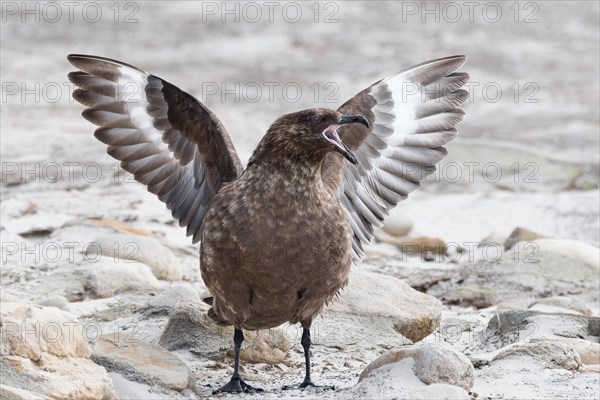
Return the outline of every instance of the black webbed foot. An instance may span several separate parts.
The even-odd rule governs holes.
[[[222,393],[252,393],[263,392],[264,390],[259,388],[255,388],[249,385],[240,377],[239,370],[240,352],[241,346],[244,340],[244,336],[242,330],[236,328],[234,331],[234,372],[229,383],[218,389],[213,391],[213,394]]]
[[[335,390],[335,386],[324,385],[324,386],[314,384],[312,381],[308,380],[305,379],[300,385],[296,386],[285,386],[281,389],[285,390],[298,389],[303,389],[311,387],[314,388],[319,388],[323,390]]]
[[[218,389],[213,391],[213,394],[222,393],[254,393],[263,392],[264,390],[260,388],[256,388],[251,386],[244,381],[239,377],[232,377],[230,381],[222,387]]]
[[[305,379],[300,385],[296,386],[285,386],[281,389],[285,390],[296,389],[315,388],[319,388],[323,390],[335,390],[335,386],[322,386],[314,384],[311,379],[310,358],[310,348],[311,344],[310,331],[308,327],[303,327],[303,332],[301,342],[304,350],[306,371]]]
[[[311,381],[306,381],[305,379],[305,381],[301,383],[298,387],[298,388],[302,389],[310,387],[319,388],[320,388],[324,390],[335,390],[335,386],[331,385],[317,385],[315,384]]]

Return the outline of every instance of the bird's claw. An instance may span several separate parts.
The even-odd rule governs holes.
[[[264,390],[260,388],[256,388],[251,386],[246,383],[240,378],[232,378],[227,384],[220,388],[213,391],[213,394],[222,393],[254,393],[263,392]]]
[[[324,385],[324,386],[314,384],[313,382],[309,380],[304,380],[300,385],[296,386],[285,386],[282,388],[283,390],[300,389],[304,389],[309,387],[322,389],[323,390],[335,390],[335,386]]]

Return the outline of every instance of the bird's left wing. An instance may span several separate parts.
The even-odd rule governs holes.
[[[94,132],[97,139],[108,145],[107,153],[121,162],[121,167],[132,174],[136,180],[142,183],[164,203],[195,243],[199,241],[203,228],[203,220],[216,193],[223,184],[237,179],[244,169],[229,136],[221,122],[207,107],[192,96],[166,81],[130,65],[111,59],[87,55],[69,55],[68,60],[81,71],[72,72],[67,76],[79,89],[74,90],[73,97],[88,108],[81,114],[89,121],[100,127]]]
[[[468,98],[468,92],[460,88],[469,80],[467,73],[455,73],[467,59],[463,56],[453,56],[427,62],[411,67],[378,82],[357,94],[338,109],[341,114],[355,115],[360,113],[369,120],[369,128],[356,123],[340,129],[340,136],[345,144],[352,150],[358,161],[357,165],[348,164],[338,153],[330,153],[323,164],[322,175],[325,183],[346,211],[354,233],[353,242],[354,261],[359,261],[363,254],[363,246],[372,240],[374,227],[381,227],[389,211],[416,189],[427,176],[435,171],[435,166],[447,153],[443,146],[458,135],[455,127],[463,118],[464,112],[457,108]]]

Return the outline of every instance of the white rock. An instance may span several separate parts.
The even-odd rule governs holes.
[[[562,239],[538,239],[533,242],[539,246],[539,251],[542,251],[564,255],[594,267],[598,270],[600,270],[600,248],[579,241]]]
[[[64,297],[70,302],[82,300],[86,295],[86,277],[78,264],[60,266],[44,275],[41,274],[30,281],[22,284],[16,285],[23,293],[23,297],[16,302],[30,301],[35,302],[42,301],[56,295]]]
[[[118,399],[141,399],[164,400],[173,400],[172,392],[168,394],[161,394],[156,388],[158,387],[129,380],[119,374],[114,372],[110,372],[109,375],[112,379]]]
[[[55,307],[65,311],[69,311],[69,301],[63,296],[57,295],[53,295],[37,303],[38,304],[47,307]]]
[[[579,357],[572,347],[564,344],[558,343],[548,345],[549,341],[540,343],[519,343],[513,348],[504,349],[494,358],[490,366],[478,371],[473,391],[478,393],[480,398],[495,398],[500,397],[509,399],[532,398],[542,399],[571,398],[591,399],[598,397],[598,387],[600,387],[600,375],[596,372],[578,372],[581,365]]]
[[[436,399],[462,399],[466,400],[470,399],[469,394],[463,389],[456,386],[444,384],[434,384],[428,385],[420,380],[415,373],[416,364],[414,359],[410,358],[406,358],[399,361],[389,364],[384,365],[372,371],[354,387],[349,391],[351,398],[372,399],[421,399],[425,400]]]
[[[386,365],[394,363],[409,358],[414,360],[414,373],[423,383],[430,384],[436,383],[453,385],[461,387],[467,391],[471,389],[474,383],[474,369],[471,363],[466,356],[447,345],[436,343],[426,343],[422,344],[406,346],[386,354],[373,361],[360,375],[359,382],[367,378],[376,370]]]
[[[54,307],[44,307],[36,305],[26,305],[15,303],[0,303],[0,322],[2,334],[3,354],[16,355],[38,361],[44,352],[61,357],[82,357],[86,358],[90,356],[91,350],[82,333],[82,325],[73,315]]]
[[[588,340],[577,338],[571,338],[556,336],[550,336],[548,337],[544,337],[536,338],[531,341],[558,341],[566,344],[576,350],[583,364],[600,364],[600,343],[593,342]]]
[[[82,325],[74,316],[55,307],[46,307],[13,303],[0,303],[1,344],[3,384],[20,387],[23,382],[27,382],[29,386],[35,387],[36,391],[52,398],[69,399],[111,399],[115,397],[113,387],[105,369],[89,360],[91,350],[82,333]]]
[[[19,302],[20,299],[16,295],[8,293],[4,290],[3,289],[0,293],[0,303],[10,303]]]
[[[484,308],[492,306],[498,302],[496,291],[494,287],[489,285],[460,285],[448,291],[440,297],[445,304],[458,305],[465,307],[472,306],[476,308]]]
[[[218,354],[226,352],[231,349],[233,336],[228,336],[225,331],[227,328],[218,326],[209,318],[206,311],[209,306],[202,303],[197,306],[193,304],[184,306],[172,312],[169,317],[169,320],[162,333],[158,343],[163,347],[171,351],[175,350],[184,349],[194,351],[206,356],[214,356]]]
[[[324,316],[325,323],[330,315],[351,315],[370,318],[380,318],[386,320],[399,333],[410,340],[416,342],[431,334],[439,325],[441,319],[442,305],[438,299],[417,291],[398,279],[385,275],[354,269],[351,274],[348,287],[342,290],[340,296],[325,308]]]
[[[240,357],[244,361],[252,363],[263,363],[276,364],[284,362],[290,347],[290,341],[286,333],[279,328],[274,328],[267,330],[245,332],[245,346],[243,346]],[[233,332],[230,333],[232,338]]]
[[[201,304],[201,300],[197,291],[191,287],[178,285],[178,286],[169,287],[158,295],[150,298],[148,301],[141,309],[146,315],[167,315],[178,308],[184,303],[197,304]]]
[[[86,358],[58,357],[48,353],[44,353],[36,363],[25,357],[13,356],[3,356],[4,361],[29,380],[35,383],[46,396],[57,399],[88,400],[107,400],[115,398],[113,385],[105,369]]]
[[[593,312],[581,301],[573,298],[560,296],[552,297],[539,299],[532,302],[528,308],[533,311],[538,311],[550,313],[562,313],[577,314],[591,316]]]
[[[486,342],[491,345],[495,344],[498,349],[521,341],[527,341],[549,337],[584,338],[588,336],[599,336],[593,327],[600,327],[600,319],[596,317],[589,317],[576,314],[549,314],[526,310],[508,310],[496,312],[488,323],[485,333]]]
[[[0,384],[0,398],[10,400],[44,400],[44,398],[29,391],[15,387],[10,386],[8,385]]]
[[[542,292],[552,292],[556,291],[565,292],[582,289],[594,289],[600,286],[600,277],[597,266],[587,263],[588,256],[585,263],[573,252],[566,254],[559,253],[551,249],[547,245],[551,239],[540,239],[533,242],[519,242],[510,250],[505,252],[497,263],[488,264],[496,275],[494,279],[511,284],[523,290]]]
[[[139,289],[150,289],[159,287],[159,283],[149,267],[141,262],[133,262],[125,260],[114,259],[110,257],[100,257],[98,261],[93,263],[89,263],[84,270],[86,278],[86,288],[93,297],[100,298],[112,297],[118,292]]]
[[[46,304],[56,306],[63,303],[56,296],[63,297],[68,301],[76,302],[86,299],[112,297],[118,292],[141,289],[151,289],[159,287],[159,283],[149,267],[143,263],[117,259],[101,256],[95,256],[72,265],[68,264],[60,266],[46,275],[37,278],[21,286],[22,290],[26,291],[23,301],[44,302],[49,301],[54,302]]]
[[[521,227],[518,227],[513,230],[508,238],[504,242],[504,249],[507,250],[512,248],[515,244],[519,242],[526,241],[530,242],[534,240],[539,239],[546,238],[546,236]]]
[[[216,325],[208,316],[205,310],[206,305],[185,304],[184,306],[171,313],[169,320],[163,331],[159,341],[160,345],[170,350],[186,349],[205,356],[223,355],[232,351],[234,327],[224,327]],[[253,363],[267,363],[276,364],[284,361],[290,348],[290,341],[286,333],[280,328],[273,328],[268,330],[258,331],[244,331],[245,339],[242,347],[241,360]]]
[[[396,208],[391,211],[389,216],[385,220],[382,229],[386,233],[396,237],[400,236],[404,236],[408,234],[411,230],[413,226],[412,220],[402,213]]]
[[[518,343],[507,347],[500,352],[493,358],[492,363],[501,360],[512,360],[523,359],[537,363],[546,368],[560,368],[575,371],[580,371],[582,364],[578,353],[570,346],[558,341],[538,341],[527,343]]]
[[[118,372],[130,379],[150,383],[155,383],[174,390],[181,390],[193,386],[194,380],[193,375],[186,365],[176,356],[160,346],[129,338],[124,335],[112,334],[104,335],[95,343],[93,357],[94,361],[112,371]]]
[[[182,269],[180,263],[171,250],[152,237],[130,234],[119,233],[117,234],[108,234],[97,237],[94,242],[98,244],[101,254],[110,257],[126,260],[131,260],[138,261],[149,266],[156,277],[165,280],[174,281],[182,279]],[[88,246],[87,251],[92,252],[97,251],[98,247],[94,246]]]
[[[474,381],[474,370],[473,366],[466,356],[446,345],[442,344],[425,343],[415,354],[416,368],[417,376],[424,382],[428,384],[435,383],[443,383],[461,387],[468,391],[473,387]]]

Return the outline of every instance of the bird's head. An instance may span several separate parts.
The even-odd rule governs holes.
[[[369,126],[367,119],[361,115],[343,115],[336,111],[327,109],[313,108],[281,116],[270,127],[265,138],[273,144],[284,144],[289,150],[308,157],[314,156],[321,159],[327,152],[337,151],[353,164],[357,164],[357,159],[343,142],[338,133],[338,129],[347,124],[357,123]]]

